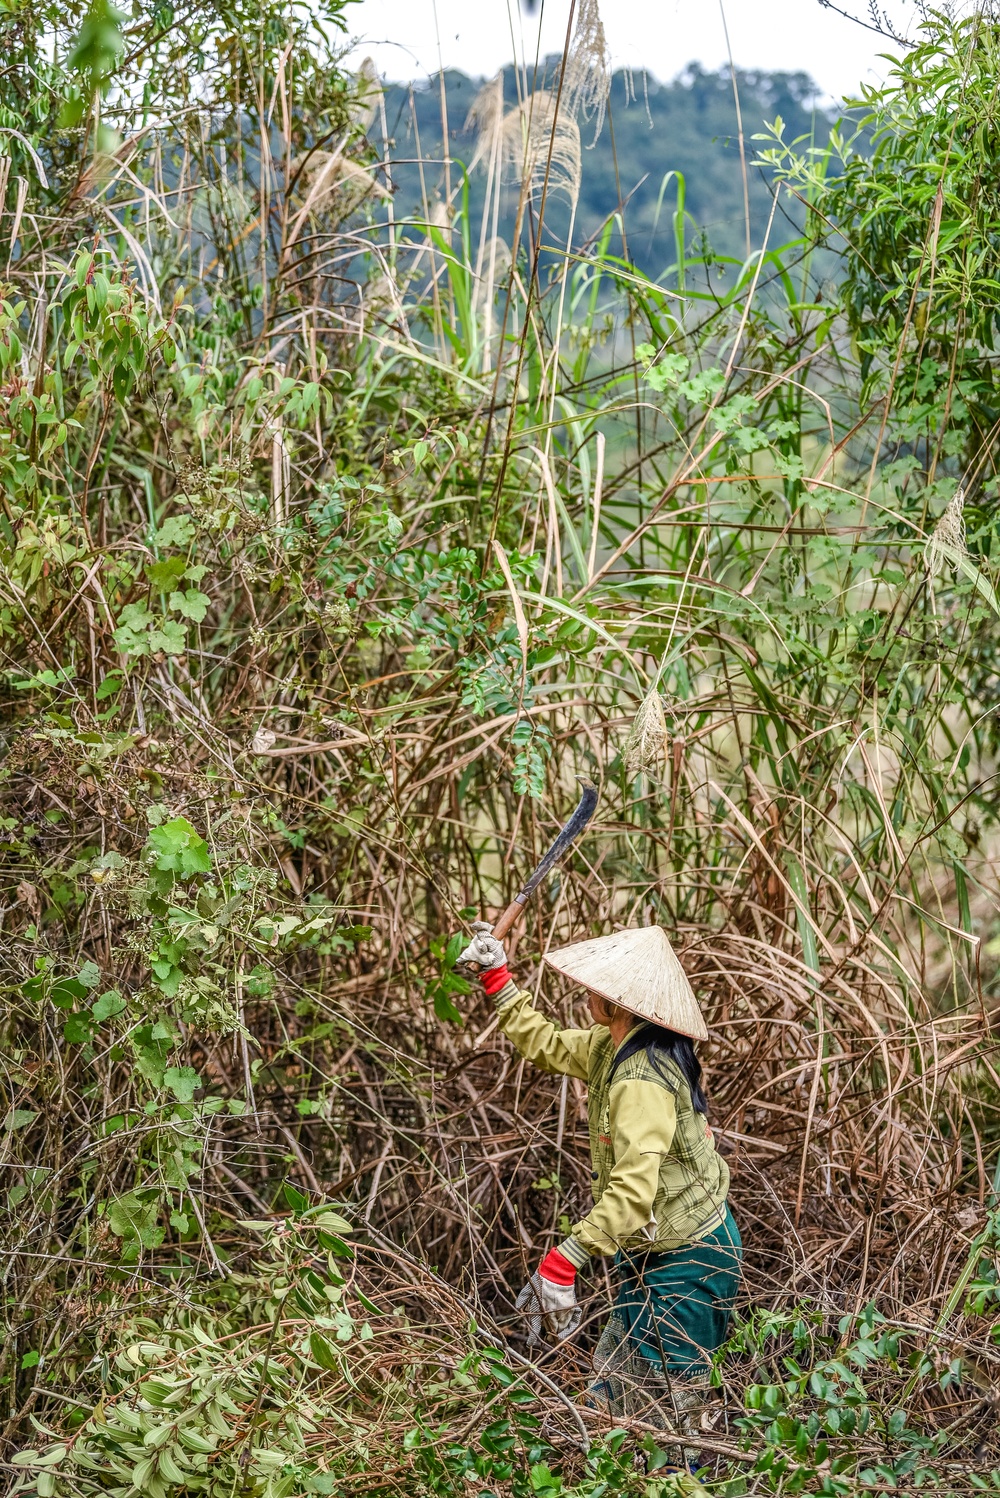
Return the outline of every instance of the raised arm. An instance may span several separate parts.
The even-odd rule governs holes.
[[[511,978],[494,996],[498,1008],[500,1029],[512,1042],[519,1053],[541,1069],[551,1073],[566,1074],[586,1081],[588,1077],[590,1050],[598,1027],[583,1029],[561,1029],[541,1014],[534,1006],[529,992],[518,989]]]
[[[603,1027],[585,1029],[560,1029],[535,1009],[529,992],[518,989],[509,972],[505,950],[487,922],[477,922],[473,924],[474,938],[458,959],[458,964],[475,965],[484,989],[497,1003],[500,1030],[511,1040],[521,1055],[546,1071],[587,1080],[590,1052],[596,1033],[605,1034]]]

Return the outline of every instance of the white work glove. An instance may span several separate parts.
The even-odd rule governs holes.
[[[482,972],[505,965],[507,958],[503,944],[492,936],[492,924],[481,921],[472,922],[472,929],[475,934],[471,942],[460,954],[456,960],[456,964],[469,963],[476,963]]]
[[[552,1282],[536,1271],[521,1291],[515,1303],[516,1309],[526,1311],[529,1318],[528,1346],[537,1346],[542,1340],[542,1325],[555,1340],[560,1341],[569,1336],[580,1324],[582,1312],[577,1302],[575,1284],[563,1285]]]

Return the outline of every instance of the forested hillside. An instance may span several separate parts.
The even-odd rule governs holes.
[[[621,70],[611,78],[606,117],[583,123],[580,185],[575,230],[581,243],[596,237],[610,215],[622,211],[626,242],[616,232],[611,245],[655,277],[677,262],[673,216],[681,203],[689,216],[688,235],[706,234],[714,252],[743,261],[747,254],[746,220],[749,207],[750,243],[759,246],[767,225],[773,193],[772,173],[755,164],[766,127],[781,118],[788,141],[806,137],[823,146],[836,115],[816,104],[816,89],[807,75],[735,71],[741,116],[738,120],[730,71],[706,72],[695,63],[669,84]],[[444,76],[444,109],[438,77],[409,89],[391,85],[385,93],[385,119],[395,163],[391,171],[398,215],[422,214],[443,196],[442,112],[448,125],[448,150],[457,171],[472,161],[476,146],[475,120],[466,128],[467,117],[486,83],[449,70]],[[565,239],[569,208],[563,193],[545,213],[549,233],[557,242]],[[783,200],[778,217],[777,242],[784,242],[805,217],[794,200]],[[508,239],[516,208],[518,190],[512,181],[500,212],[500,232]],[[478,222],[485,190],[483,170],[471,174],[469,183],[472,217]],[[517,101],[520,92],[513,68],[503,74],[503,95],[508,108]],[[559,61],[550,59],[543,67],[539,87],[552,82]],[[371,139],[381,148],[381,120],[372,124]],[[417,156],[425,157],[423,199]],[[745,136],[741,160],[739,119]]]
[[[748,256],[729,79],[694,74],[626,104],[599,42],[597,0],[584,0],[563,69],[518,105],[513,83],[480,98],[477,139],[459,134],[473,86],[449,77],[447,160],[433,91],[398,92],[339,66],[344,4],[136,2],[126,17],[106,0],[20,0],[1,9],[0,184],[0,1252],[3,1270],[0,1457],[6,1491],[38,1498],[412,1498],[677,1498],[1000,1491],[997,1391],[1000,1218],[998,802],[1000,275],[996,94],[1000,31],[990,18],[933,16],[857,120],[815,131],[803,80],[740,77],[746,137],[787,108],[786,144],[746,143],[752,207]],[[586,1083],[520,1061],[480,984],[454,968],[475,919],[506,907],[578,801],[582,776],[598,793],[587,830],[535,890],[506,952],[516,978],[560,1027],[591,1024],[582,991],[543,961],[563,943],[656,925],[669,935],[708,1026],[697,1149],[721,1158],[746,1248],[732,1333],[715,1353],[697,1419],[611,1417],[584,1396],[616,1274],[609,1254],[578,1273],[580,1323],[564,1340],[533,1343],[519,1291],[592,1201]]]

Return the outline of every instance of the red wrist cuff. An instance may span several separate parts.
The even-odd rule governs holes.
[[[512,979],[506,961],[501,966],[489,969],[482,974],[480,980],[487,995],[492,997],[496,994]]]
[[[574,1283],[577,1271],[575,1266],[557,1249],[553,1247],[541,1262],[538,1272],[540,1276],[553,1283],[566,1286]]]

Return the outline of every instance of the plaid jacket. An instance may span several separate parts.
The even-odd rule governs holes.
[[[642,1051],[621,1062],[609,1086],[607,1081],[616,1049],[606,1026],[596,1025],[584,1030],[560,1029],[533,1008],[530,994],[509,983],[497,996],[500,1027],[522,1055],[544,1070],[575,1076],[588,1083],[588,1119],[594,1186],[594,1208],[574,1226],[560,1251],[580,1266],[592,1255],[671,1250],[694,1242],[714,1231],[724,1220],[730,1170],[716,1150],[707,1119],[693,1108],[689,1086],[675,1063],[661,1058],[662,1076]]]

